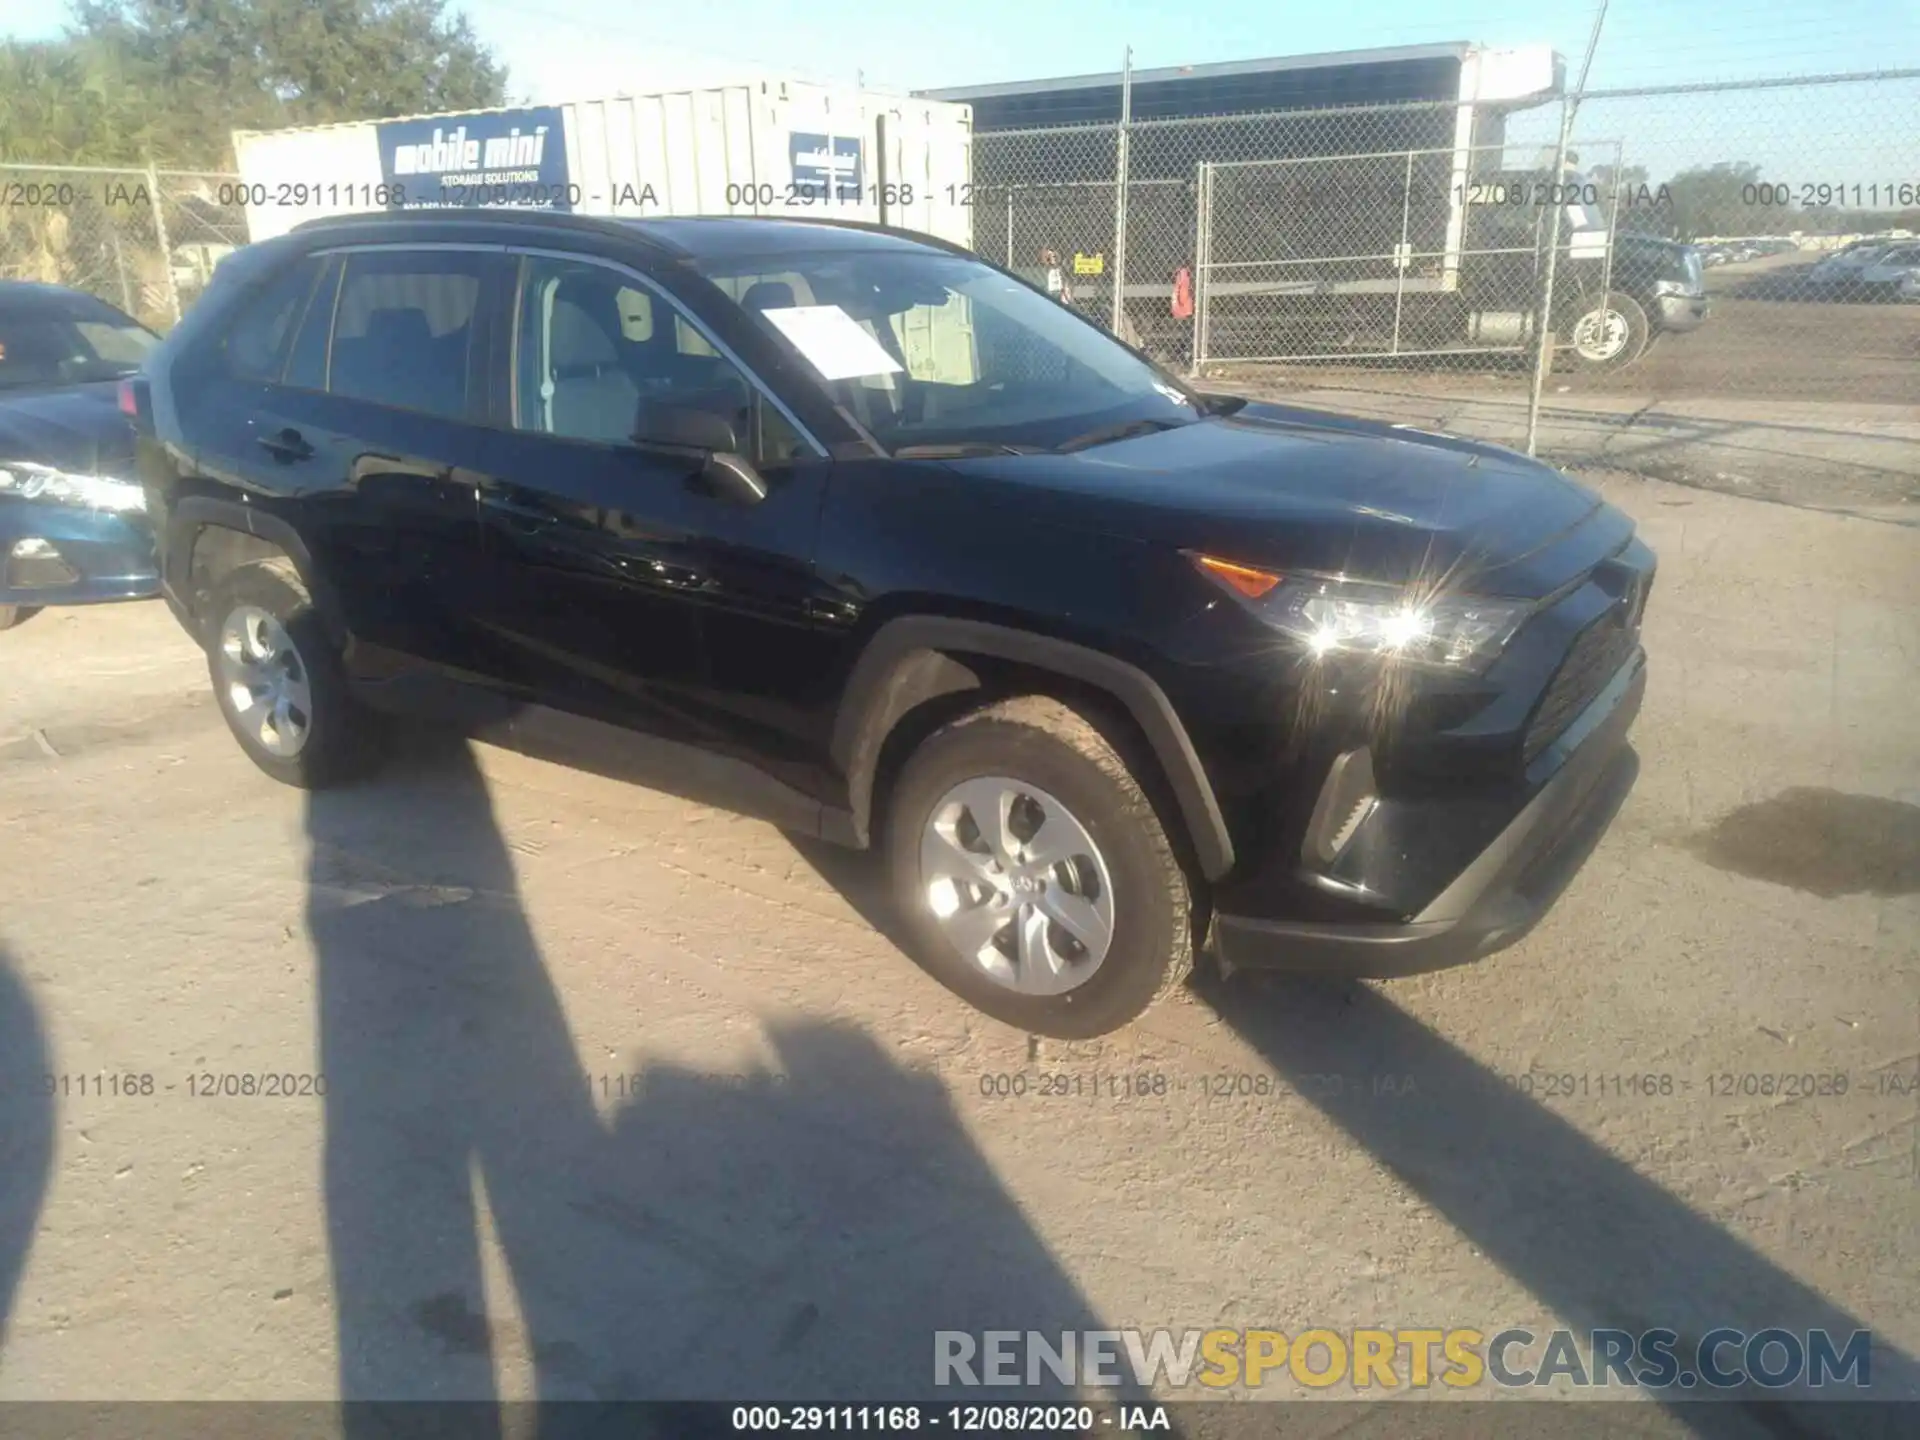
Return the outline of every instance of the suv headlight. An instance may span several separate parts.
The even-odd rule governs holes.
[[[1397,586],[1313,574],[1282,575],[1204,555],[1189,554],[1195,565],[1276,629],[1300,641],[1311,655],[1356,654],[1453,671],[1479,671],[1492,662],[1532,611],[1531,602],[1454,594],[1419,594]]]
[[[0,466],[0,494],[115,512],[143,512],[146,507],[145,489],[138,483],[109,477],[72,474],[35,462],[10,462]]]

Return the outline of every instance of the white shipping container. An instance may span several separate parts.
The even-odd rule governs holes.
[[[623,217],[707,214],[820,216],[891,223],[970,246],[971,108],[966,105],[771,78],[746,85],[264,132],[236,132],[233,137],[252,240],[271,238],[317,216],[426,204],[503,204]]]

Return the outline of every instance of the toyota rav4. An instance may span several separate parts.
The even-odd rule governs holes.
[[[1640,624],[1656,562],[1627,517],[1546,464],[1465,439],[1198,392],[1040,291],[954,246],[880,226],[738,217],[625,221],[473,210],[330,218],[235,253],[131,389],[166,601],[206,652],[216,701],[246,755],[277,780],[315,788],[358,776],[380,756],[385,714],[427,712],[488,738],[667,787],[819,838],[883,851],[915,958],[980,1009],[1037,1034],[1087,1037],[1128,1023],[1210,951],[1223,963],[1388,975],[1460,962],[1515,940],[1549,906],[1615,813],[1635,765],[1625,739],[1645,686]]]

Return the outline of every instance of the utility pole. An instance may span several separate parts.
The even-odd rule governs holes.
[[[1114,336],[1121,337],[1124,320],[1124,299],[1128,190],[1131,107],[1131,46],[1124,51],[1121,87],[1121,115],[1116,148],[1116,212],[1110,329]]]
[[[1536,311],[1538,327],[1535,363],[1529,398],[1526,435],[1526,453],[1532,457],[1536,452],[1539,413],[1547,374],[1551,369],[1554,352],[1551,316],[1554,283],[1564,205],[1556,203],[1550,213],[1544,275]],[[1607,10],[1607,0],[1600,1],[1576,86],[1570,94],[1563,95],[1562,117],[1548,194],[1555,194],[1561,186],[1573,122],[1585,88]]]

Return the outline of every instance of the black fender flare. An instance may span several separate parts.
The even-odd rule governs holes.
[[[995,658],[1048,670],[1103,691],[1121,704],[1140,728],[1165,773],[1197,860],[1207,880],[1219,880],[1233,868],[1235,852],[1217,799],[1187,731],[1160,686],[1140,668],[1104,652],[1061,639],[991,623],[943,616],[902,616],[881,625],[855,663],[842,696],[831,740],[831,757],[846,781],[857,843],[866,844],[871,833],[872,790],[881,749],[897,722],[916,706],[939,696],[980,687],[979,677],[965,664],[968,655]]]
[[[183,606],[189,603],[193,551],[205,529],[226,529],[260,540],[287,554],[312,596],[331,640],[344,650],[350,638],[338,597],[296,529],[285,520],[240,501],[208,496],[190,496],[180,499],[168,513],[166,535],[161,550],[163,580],[170,595]]]

